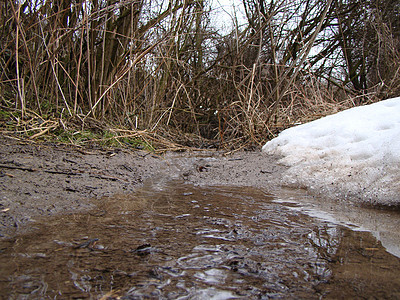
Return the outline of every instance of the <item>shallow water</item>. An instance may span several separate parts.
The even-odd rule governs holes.
[[[89,213],[55,217],[38,220],[28,233],[0,243],[0,294],[2,298],[21,299],[53,298],[64,299],[68,298],[177,299],[209,299],[256,298],[269,299],[370,298],[400,298],[400,260],[396,255],[398,251],[399,213],[351,207],[336,203],[328,203],[309,197],[302,191],[282,190],[269,194],[255,188],[221,187],[196,187],[178,182],[153,182],[130,196],[123,195],[97,200],[97,208]]]

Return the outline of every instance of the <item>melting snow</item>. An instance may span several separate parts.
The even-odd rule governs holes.
[[[312,122],[288,129],[280,133],[278,137],[266,143],[263,148],[263,152],[283,156],[280,162],[290,167],[283,178],[283,185],[306,187],[320,193],[327,193],[331,196],[349,198],[353,200],[359,200],[373,204],[400,205],[400,97],[364,106],[352,108],[320,119]]]

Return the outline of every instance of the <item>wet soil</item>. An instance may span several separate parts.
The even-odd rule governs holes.
[[[82,148],[65,145],[37,143],[0,137],[0,294],[1,298],[20,299],[54,298],[91,299],[249,299],[341,299],[400,298],[400,217],[399,212],[356,207],[340,202],[330,202],[309,196],[305,190],[281,190],[277,185],[285,168],[277,164],[277,158],[258,152],[241,152],[228,156],[218,152],[204,151],[158,155],[138,150],[120,149],[106,149],[96,146]]]
[[[393,299],[400,297],[400,281],[398,274],[400,259],[388,253],[382,245],[368,232],[353,231],[341,225],[311,217],[294,209],[299,207],[291,202],[276,201],[278,197],[254,188],[222,187],[197,187],[181,182],[175,181],[156,185],[149,184],[129,195],[116,195],[95,200],[96,207],[88,213],[78,213],[67,216],[56,216],[39,219],[26,233],[0,243],[2,271],[0,277],[0,293],[9,298],[31,298],[106,299],[339,299],[368,299],[372,298]]]
[[[258,151],[237,153],[227,156],[220,152],[212,151],[202,151],[157,155],[135,149],[105,149],[95,145],[82,148],[73,146],[48,143],[35,143],[29,140],[22,141],[0,135],[0,236],[11,236],[24,229],[29,222],[40,216],[50,216],[56,214],[90,210],[93,206],[90,199],[121,193],[129,193],[134,191],[149,179],[160,182],[178,179],[197,185],[231,185],[272,187],[286,167],[278,166],[276,157],[265,155]]]

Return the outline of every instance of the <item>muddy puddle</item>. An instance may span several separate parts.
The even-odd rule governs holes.
[[[116,196],[97,200],[97,208],[89,213],[55,217],[39,220],[32,225],[29,232],[9,240],[0,241],[0,298],[19,299],[254,299],[287,299],[400,298],[399,213],[344,206],[331,203],[323,205],[301,191],[282,190],[269,194],[255,188],[221,187],[196,187],[178,182],[163,183],[155,181],[132,195]]]

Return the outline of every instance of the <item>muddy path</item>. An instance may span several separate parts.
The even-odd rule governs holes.
[[[277,163],[277,158],[258,152],[240,152],[227,156],[217,152],[203,151],[157,155],[139,150],[105,149],[95,146],[83,148],[18,140],[2,137],[0,144],[0,297],[13,299],[64,298],[93,299],[367,299],[371,297],[389,299],[400,298],[400,280],[398,274],[400,266],[400,212],[358,207],[340,202],[331,202],[308,195],[305,190],[286,190],[278,187],[281,176],[286,169]]]
[[[168,181],[174,179],[180,179],[195,185],[227,185],[254,186],[267,188],[273,186],[285,168],[276,164],[277,158],[257,152],[240,152],[229,156],[213,151],[201,151],[181,153],[169,153],[158,155],[134,149],[105,149],[98,146],[88,146],[84,148],[48,143],[35,143],[31,141],[22,141],[7,137],[0,137],[0,236],[11,236],[24,229],[26,224],[37,217],[91,210],[93,205],[90,199],[124,193],[131,193],[149,179],[156,181]]]

